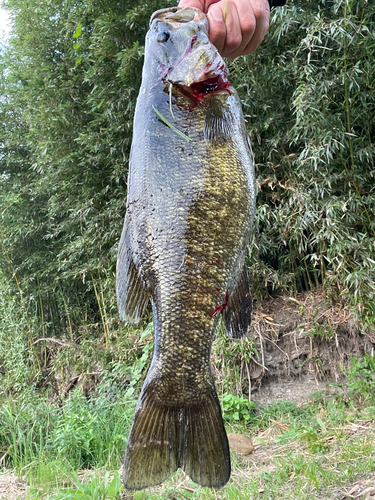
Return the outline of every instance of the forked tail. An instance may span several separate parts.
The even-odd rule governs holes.
[[[125,489],[136,490],[156,485],[162,482],[180,467],[184,470],[191,479],[202,486],[219,488],[226,484],[230,476],[230,456],[227,436],[224,428],[220,406],[215,390],[211,389],[206,398],[194,406],[173,407],[161,404],[155,396],[155,387],[152,388],[146,383],[140,396],[129,437],[125,456],[124,473],[123,477]]]

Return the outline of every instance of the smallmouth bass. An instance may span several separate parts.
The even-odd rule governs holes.
[[[117,291],[119,314],[124,321],[138,322],[151,297],[153,311],[155,343],[153,359],[140,395],[126,448],[123,481],[127,489],[140,489],[159,484],[180,467],[197,483],[203,486],[221,488],[230,478],[230,452],[210,365],[210,353],[217,323],[221,313],[228,336],[238,338],[246,333],[251,321],[252,304],[245,264],[245,252],[255,212],[255,184],[254,163],[238,95],[229,82],[225,63],[208,39],[208,21],[204,13],[192,8],[170,8],[153,13],[147,38],[141,88],[137,101],[129,172],[126,216],[119,246],[117,268]]]

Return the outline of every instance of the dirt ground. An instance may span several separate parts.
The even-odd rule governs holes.
[[[296,297],[280,297],[264,300],[254,311],[252,328],[250,333],[254,338],[258,355],[252,359],[248,375],[250,379],[252,398],[261,404],[266,404],[279,399],[286,399],[299,403],[305,396],[326,389],[328,383],[341,381],[345,378],[344,370],[350,367],[352,357],[361,357],[366,353],[374,356],[375,344],[375,332],[361,326],[343,304],[337,303],[333,305],[329,304],[321,290],[304,292]]]
[[[334,496],[331,500],[345,500],[349,499],[368,500],[375,500],[375,473],[371,473],[366,478],[364,477],[359,478],[355,483],[350,485],[351,486],[341,488],[335,491]]]
[[[0,472],[0,500],[19,500],[24,499],[26,495],[27,485],[24,481],[17,479],[13,471],[8,472]]]
[[[323,381],[319,381],[314,378],[307,375],[297,379],[287,380],[283,379],[269,380],[266,379],[259,388],[252,393],[252,399],[257,405],[264,406],[281,400],[288,401],[298,404],[304,402],[314,393],[322,391],[327,391],[327,384]]]

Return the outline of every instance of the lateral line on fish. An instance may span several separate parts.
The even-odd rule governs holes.
[[[164,117],[152,104],[152,107],[155,112],[162,121],[170,128],[175,132],[186,140],[186,141],[190,142],[193,140],[192,139],[179,130]]]

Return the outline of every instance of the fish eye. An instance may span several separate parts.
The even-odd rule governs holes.
[[[167,32],[162,32],[158,34],[157,38],[157,42],[165,42],[170,38],[170,34]]]

